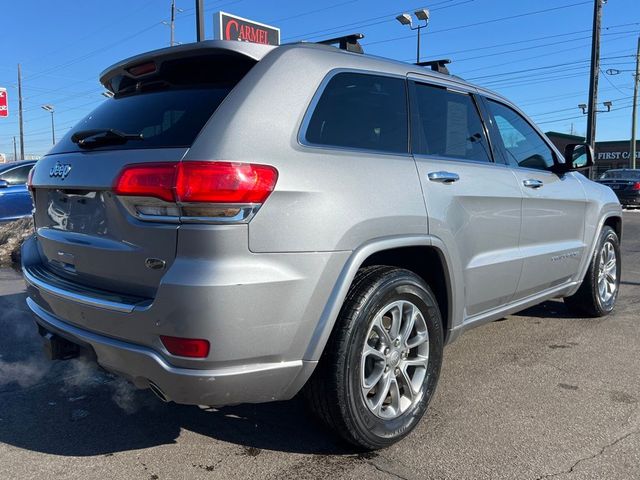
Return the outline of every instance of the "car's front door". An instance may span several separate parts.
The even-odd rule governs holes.
[[[496,99],[484,99],[490,118],[489,122],[493,140],[512,167],[523,193],[523,211],[520,247],[523,258],[523,268],[515,299],[526,297],[567,282],[576,276],[582,256],[586,254],[584,236],[586,209],[586,197],[584,189],[577,177],[578,173],[557,174],[550,171],[557,159],[557,154],[538,131],[517,111]]]
[[[518,249],[521,219],[522,193],[511,168],[504,163],[496,162],[472,92],[455,89],[416,77],[409,78],[412,125],[412,149],[422,184],[429,221],[429,233],[443,241],[448,248],[455,272],[459,274],[464,285],[464,318],[469,318],[508,303],[513,296],[521,272],[522,262]]]

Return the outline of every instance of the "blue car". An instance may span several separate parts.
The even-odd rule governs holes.
[[[31,196],[26,185],[29,172],[37,161],[31,160],[32,161],[13,162],[5,164],[0,164],[0,223],[7,222],[31,215],[33,207]]]

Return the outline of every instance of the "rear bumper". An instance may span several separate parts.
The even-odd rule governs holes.
[[[327,252],[268,254],[253,254],[231,236],[227,255],[212,255],[211,245],[220,248],[226,234],[233,234],[232,228],[224,227],[216,238],[206,238],[211,233],[206,228],[198,231],[199,243],[188,252],[180,252],[163,277],[154,298],[143,298],[94,289],[58,276],[43,264],[36,238],[27,239],[22,248],[23,271],[27,285],[28,304],[42,328],[78,344],[84,344],[94,350],[99,364],[130,379],[139,387],[157,386],[171,400],[185,404],[218,405],[286,400],[294,396],[312,373],[319,357],[304,355],[319,338],[316,327],[349,252]],[[172,355],[159,340],[161,335],[188,338],[204,338],[212,342],[208,358],[195,359]]]
[[[306,378],[315,366],[315,362],[297,361],[248,365],[241,367],[202,370],[176,367],[171,365],[155,351],[149,348],[100,335],[66,323],[47,312],[35,303],[32,299],[28,298],[27,304],[41,327],[72,342],[92,349],[95,353],[99,364],[106,369],[127,378],[140,388],[148,388],[152,382],[164,395],[166,399],[177,403],[216,406],[243,403],[257,403],[291,398],[302,387],[295,380],[299,378]]]
[[[622,205],[640,205],[640,191],[623,188],[624,189],[616,189],[612,188],[614,193]]]

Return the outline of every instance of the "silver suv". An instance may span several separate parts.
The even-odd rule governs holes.
[[[100,80],[114,95],[81,121],[36,166],[29,184],[34,197],[36,233],[23,247],[23,271],[28,287],[28,302],[52,359],[73,357],[81,350],[94,352],[99,364],[170,402],[214,406],[290,399],[301,390],[318,416],[348,442],[369,449],[385,447],[407,435],[422,417],[435,391],[445,345],[466,330],[554,297],[563,297],[568,307],[584,316],[603,316],[614,309],[620,277],[621,207],[612,191],[574,171],[592,164],[592,152],[584,146],[570,145],[563,156],[514,105],[500,96],[441,72],[442,63],[418,66],[360,54],[326,45],[303,43],[272,47],[238,42],[208,41],[159,50],[131,58],[106,69]]]

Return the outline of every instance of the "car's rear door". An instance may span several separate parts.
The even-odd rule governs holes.
[[[518,249],[520,231],[522,194],[511,169],[506,164],[495,161],[473,92],[452,87],[421,76],[409,76],[412,134],[412,149],[422,184],[429,221],[429,233],[441,239],[450,250],[449,255],[464,285],[464,316],[468,318],[508,303],[512,298],[521,272],[522,262]]]
[[[520,248],[523,259],[523,268],[515,299],[526,297],[567,282],[577,274],[582,256],[587,253],[584,239],[586,208],[586,195],[583,187],[577,177],[578,173],[556,174],[551,170],[558,155],[544,137],[523,115],[497,98],[486,98],[485,103],[489,116],[494,142],[513,168],[523,195],[523,210]]]

